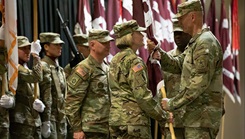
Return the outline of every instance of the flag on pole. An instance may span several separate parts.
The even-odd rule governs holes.
[[[221,7],[220,24],[220,43],[222,47],[223,53],[223,89],[224,91],[234,103],[235,101],[233,94],[233,89],[234,75],[232,69],[232,58],[231,43],[230,39],[231,39],[229,35],[229,22],[227,16],[225,7],[224,0],[222,0],[221,3]]]
[[[77,20],[80,25],[81,29],[83,33],[83,34],[87,34],[88,33],[88,29],[89,31],[92,27],[92,21],[90,9],[89,1],[85,0],[79,0],[77,19]]]
[[[8,56],[8,76],[9,88],[11,92],[16,93],[18,76],[18,55],[17,36],[17,9],[16,0],[5,0],[7,1],[3,1],[5,6],[5,46],[7,46]]]
[[[147,28],[146,32],[149,39],[153,40],[151,41],[156,41],[154,34],[153,29],[153,17],[151,8],[151,4],[149,0],[134,0],[133,3],[133,19],[135,19],[138,23],[139,25]],[[156,93],[156,87],[158,82],[162,80],[160,65],[156,63],[152,63],[149,59],[148,55],[148,51],[144,48],[142,47],[139,54],[146,62],[147,65],[149,82],[148,87],[152,92],[153,95],[157,94]],[[156,44],[158,42],[155,42],[155,43]]]
[[[205,12],[205,2],[204,1],[206,0],[200,0],[203,8]],[[204,11],[203,14],[203,23],[206,23],[206,15]]]
[[[135,19],[139,25],[139,26],[146,27],[147,29],[146,31],[147,37],[155,42],[156,42],[156,40],[154,36],[153,29],[152,30],[153,17],[150,2],[150,0],[133,0],[133,19]],[[147,61],[148,55],[149,55],[146,46],[145,47],[141,47],[139,50],[139,56],[145,61]]]
[[[172,50],[174,47],[174,37],[172,31],[173,33],[173,28],[172,19],[174,16],[173,12],[171,11],[170,2],[169,0],[163,0],[165,1],[160,0],[156,0],[157,3],[159,8],[160,18],[160,22],[162,27],[163,37],[161,45],[162,48],[166,51]]]
[[[106,16],[107,28],[110,33],[110,35],[111,35],[115,34],[113,32],[113,26],[118,23],[121,23],[122,21],[122,17],[121,13],[122,9],[121,0],[108,0],[107,10],[106,12]],[[115,45],[115,41],[111,41],[111,46],[110,53],[108,57],[108,61],[111,61],[111,59],[113,56],[114,55],[118,52],[119,52],[119,50]]]
[[[160,5],[158,4],[158,0],[153,0],[152,3],[152,11],[154,22],[153,20],[154,24],[154,28],[153,29],[155,33],[154,35],[155,35],[157,41],[160,42],[163,40],[163,28],[161,22],[160,15],[161,17],[159,7]]]
[[[122,1],[121,5],[122,3],[122,19],[123,21],[127,21],[132,19],[133,11],[133,1],[131,0],[120,0]]]
[[[105,7],[104,0],[94,0],[93,7],[94,5],[94,10],[92,23],[92,27],[96,29],[105,29],[107,28],[105,18]]]
[[[216,4],[215,2],[217,1],[213,0],[212,0],[210,5],[209,8],[208,13],[206,19],[206,21],[205,19],[207,25],[219,41],[220,41],[220,35],[219,31],[220,33],[219,28],[219,23],[218,19],[216,15]]]
[[[239,62],[239,58],[240,40],[240,31],[239,27],[238,12],[238,0],[232,0],[231,4],[232,8],[232,39],[232,43],[233,61],[233,65],[234,83],[234,95],[238,102],[241,104],[240,93],[240,73]]]
[[[175,15],[177,12],[177,8],[178,4],[182,3],[183,0],[170,0],[171,8],[172,11]]]

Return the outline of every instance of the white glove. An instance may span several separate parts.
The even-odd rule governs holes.
[[[168,103],[170,99],[166,98],[163,98],[161,102],[162,108],[165,110],[169,110],[169,108]]]
[[[5,95],[2,96],[0,100],[0,106],[4,107],[5,108],[9,108],[13,107],[14,103],[14,98],[5,94]]]
[[[4,23],[0,28],[0,40],[4,40],[4,35],[5,37],[4,32],[4,27],[5,29],[4,25]]]
[[[45,107],[45,106],[41,100],[37,99],[33,102],[33,107],[36,111],[41,112],[43,112]]]
[[[40,40],[36,40],[36,41],[31,43],[31,53],[33,53],[39,55],[39,54],[41,50]]]
[[[47,122],[43,122],[42,125],[41,129],[41,133],[44,138],[48,138],[49,137],[51,133],[50,126],[50,121],[45,121]]]

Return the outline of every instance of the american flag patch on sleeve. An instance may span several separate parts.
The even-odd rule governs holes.
[[[82,77],[86,75],[88,73],[86,72],[81,68],[80,67],[76,69],[76,72],[80,74]]]
[[[143,69],[143,66],[140,64],[135,65],[133,68],[132,68],[134,72],[137,72]]]

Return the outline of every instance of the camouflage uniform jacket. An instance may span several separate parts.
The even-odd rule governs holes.
[[[7,67],[6,63],[7,63],[6,59],[7,55],[7,48],[5,47],[0,47],[0,75],[3,75],[6,71],[7,73]]]
[[[16,92],[15,99],[16,97],[15,103],[15,107],[12,109],[10,109],[10,121],[13,122],[27,125],[36,127],[41,126],[41,120],[38,111],[37,111],[33,109],[34,95],[34,88],[32,83],[36,83],[42,80],[42,76],[41,61],[39,57],[33,57],[33,68],[34,69],[30,70],[28,68],[21,65],[18,66],[18,86]]]
[[[103,70],[101,65],[96,62],[94,58],[89,55],[86,59],[79,63],[68,78],[67,85],[68,83],[68,93],[66,101],[66,111],[70,124],[74,131],[95,132],[105,133],[108,134],[109,130],[108,124],[110,103],[109,94],[109,89],[107,71]],[[106,70],[108,67],[106,64]]]
[[[182,54],[177,57],[173,57],[166,54],[163,50],[161,53],[161,64],[165,71],[168,71],[174,73],[178,73],[182,72],[181,76],[181,80],[180,93],[174,97],[170,99],[168,104],[171,111],[175,110],[183,106],[186,106],[186,112],[183,118],[184,120],[184,126],[191,127],[205,127],[218,129],[224,108],[223,100],[222,85],[222,62],[223,56],[221,47],[219,43],[213,34],[207,29],[203,29],[202,32],[193,36],[188,45],[186,49]]]
[[[180,85],[181,75],[179,74],[173,74],[169,72],[164,72],[164,80],[165,84],[166,94],[168,98],[171,98],[175,96],[179,93]],[[173,112],[174,116],[174,127],[183,127],[183,119],[182,119],[184,115],[185,111],[185,106],[181,107],[183,108],[178,109]],[[181,54],[182,52],[176,48],[167,53],[175,57]],[[161,95],[160,90],[157,95],[160,103],[162,99],[162,93]]]
[[[45,106],[44,112],[40,113],[42,122],[50,121],[51,113],[52,96],[51,95],[51,80],[52,82],[51,74],[51,70],[49,66],[46,62],[42,61],[41,63],[42,65],[43,75],[43,79],[40,83],[39,81],[40,97],[40,98],[44,104]]]
[[[113,58],[110,65],[109,76],[109,82],[111,90],[111,104],[109,124],[110,126],[133,125],[139,125],[150,126],[150,120],[149,116],[154,119],[158,120],[161,125],[164,125],[166,120],[167,115],[161,108],[153,98],[151,91],[147,88],[148,78],[146,66],[142,59],[135,54],[131,48],[127,48],[116,54]]]
[[[67,64],[64,69],[64,71],[67,79],[69,77],[72,71],[72,67],[71,69],[70,64]]]
[[[9,128],[9,114],[8,109],[5,108],[0,106],[0,128]],[[2,75],[7,72],[6,62],[7,52],[6,47],[2,48],[1,46],[0,49],[0,75]],[[0,87],[2,87],[2,79],[0,79]],[[0,89],[0,96],[2,96],[2,89]],[[11,95],[13,95],[12,93]]]
[[[51,121],[55,121],[60,123],[64,123],[66,122],[65,109],[65,99],[67,91],[66,81],[65,74],[63,70],[63,68],[58,65],[58,62],[55,62],[48,57],[47,56],[44,56],[43,60],[42,58],[42,65],[46,67],[43,68],[47,71],[47,74],[50,74],[51,80],[51,84],[43,84],[40,88],[41,90],[46,88],[46,91],[51,91],[51,95],[52,97],[48,99],[49,94],[50,93],[46,92],[46,98],[44,95],[43,99],[44,103],[48,103],[49,106],[51,103],[51,114],[49,117],[48,113],[49,115],[50,108],[48,108],[47,112],[44,118],[46,118],[47,121],[50,116],[50,122]],[[51,87],[51,89],[49,89],[47,88]]]

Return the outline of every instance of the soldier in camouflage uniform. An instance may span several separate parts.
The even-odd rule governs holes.
[[[161,64],[165,71],[168,71],[174,73],[181,73],[180,93],[170,99],[162,99],[162,107],[167,110],[174,111],[186,105],[186,111],[183,117],[183,123],[185,127],[185,138],[198,139],[215,139],[219,130],[221,118],[224,110],[224,106],[222,88],[222,64],[223,56],[220,44],[216,38],[208,28],[202,28],[203,24],[203,9],[200,0],[191,0],[178,5],[178,12],[176,15],[183,30],[185,32],[191,35],[192,37],[185,51],[177,57],[173,57],[169,55],[160,48],[156,47],[161,53]],[[154,49],[154,47],[149,46],[149,49]]]
[[[6,76],[3,74],[6,74],[7,70],[7,65],[6,67],[7,59],[7,49],[8,48],[4,47],[4,28],[3,25],[0,29],[0,77],[0,98],[0,139],[9,139],[9,108],[13,107],[14,105],[14,97],[12,92],[8,91],[7,91],[3,93],[2,90],[3,85],[2,82],[2,76]]]
[[[90,51],[88,45],[88,39],[87,35],[83,34],[75,34],[77,35],[73,35],[73,39],[79,52],[85,57],[83,58],[87,58],[89,54]],[[75,57],[69,64],[65,66],[64,71],[66,75],[67,78],[71,73],[72,68],[77,65],[74,63],[78,63],[77,62]]]
[[[41,61],[39,55],[40,50],[41,52],[41,47],[38,41],[31,44],[27,38],[23,36],[17,36],[18,44],[18,55],[19,59],[18,72],[18,85],[15,96],[16,102],[14,109],[10,109],[10,137],[13,139],[41,139],[41,121],[40,117],[39,112],[43,112],[45,105],[38,99],[34,99],[34,91],[33,84],[42,80],[42,76]],[[27,63],[30,59],[30,53],[33,57],[33,67],[31,71],[27,66]]]
[[[79,63],[72,73],[68,78],[67,82],[68,86],[68,92],[66,102],[66,110],[69,121],[73,131],[74,131],[74,139],[105,139],[109,138],[109,126],[108,121],[109,117],[110,99],[108,79],[108,66],[103,59],[109,54],[110,48],[110,41],[114,40],[109,36],[109,32],[106,30],[91,29],[89,32],[88,42],[89,40],[90,55],[86,59]]]
[[[56,33],[48,32],[43,32],[45,33],[40,33],[40,41],[43,47],[45,52],[45,56],[42,59],[42,65],[44,73],[44,77],[46,77],[46,79],[44,78],[43,82],[40,82],[41,97],[43,101],[47,108],[42,116],[42,123],[43,121],[42,130],[42,136],[49,139],[65,139],[67,134],[67,127],[65,111],[65,99],[67,91],[65,74],[63,69],[60,65],[59,67],[58,57],[61,56],[62,48],[61,44],[65,43],[60,39],[60,35]],[[51,77],[51,83],[49,78],[47,77]]]
[[[151,91],[147,87],[148,82],[148,78],[146,66],[141,58],[136,55],[136,51],[141,47],[144,46],[143,40],[143,36],[142,31],[145,31],[146,29],[139,26],[135,20],[131,20],[120,24],[115,25],[113,27],[116,37],[116,45],[121,51],[114,56],[112,60],[110,65],[109,76],[109,82],[111,90],[111,106],[109,120],[110,129],[110,133],[111,139],[151,139],[150,117],[157,120],[163,128],[166,120],[171,119],[172,115],[167,114],[157,103],[153,98]]]
[[[191,36],[183,31],[181,27],[179,26],[178,21],[177,19],[173,19],[173,26],[174,40],[177,46],[178,47],[168,52],[168,54],[173,55],[171,56],[176,57],[182,53],[183,53],[188,43],[191,38]],[[164,72],[164,80],[165,84],[166,94],[168,98],[171,98],[175,96],[179,93],[180,84],[181,74],[175,74],[168,72]],[[174,122],[173,124],[176,138],[179,139],[184,139],[184,131],[183,118],[185,111],[185,106],[184,106],[179,109],[178,109],[173,112],[174,116]],[[171,135],[169,129],[170,128],[165,128],[164,133],[165,131],[165,139],[171,139]],[[162,96],[162,92],[161,94],[159,90],[158,97],[159,98],[160,98],[159,102],[161,102]]]

